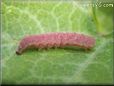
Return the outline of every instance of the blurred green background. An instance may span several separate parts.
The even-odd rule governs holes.
[[[2,56],[1,61],[2,65],[2,70],[0,70],[2,73],[2,83],[9,84],[65,84],[113,84],[113,36],[113,7],[111,7],[111,5],[107,7],[103,7],[104,4],[111,4],[102,2],[101,7],[95,6],[93,7],[92,5],[88,6],[83,6],[85,5],[98,3],[100,2],[95,1],[95,2],[82,1],[76,0],[78,1],[71,0],[73,1],[58,0],[52,1],[54,0],[42,0],[44,1],[38,0],[2,0],[1,6],[2,6],[1,14],[2,18]],[[60,48],[55,49],[43,50],[39,51],[35,50],[29,50],[19,56],[15,54],[15,52],[20,41],[23,37],[28,35],[35,34],[47,33],[49,32],[74,32],[81,33],[94,36],[96,40],[96,44],[95,46],[92,50],[87,52],[83,50],[71,49],[58,49]]]

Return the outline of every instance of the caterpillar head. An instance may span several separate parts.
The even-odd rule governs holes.
[[[24,50],[25,50],[26,46],[27,45],[25,40],[22,40],[19,45],[16,51],[17,56],[18,55],[21,55]]]
[[[21,54],[23,50],[22,46],[20,45],[16,51],[17,56],[18,55],[22,55]]]

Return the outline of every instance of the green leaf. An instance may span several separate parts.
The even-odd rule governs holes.
[[[98,4],[98,1],[95,2],[99,5],[97,7],[93,7],[93,11],[94,21],[96,22],[97,28],[97,33],[101,34],[99,35],[103,35],[103,36],[112,34],[113,30],[113,3],[107,2],[104,1],[104,2],[101,0],[101,2],[100,0]]]
[[[79,5],[78,2],[70,1],[71,2],[63,1],[28,1],[10,0],[6,0],[2,2],[2,60],[1,58],[2,66],[2,83],[9,84],[42,84],[40,83],[47,84],[54,84],[61,83],[65,84],[68,83],[73,84],[71,83],[78,84],[112,84],[113,82],[113,48],[113,40],[111,36],[107,37],[102,37],[97,34],[97,26],[95,22],[93,20],[93,16],[91,16],[90,11],[92,12],[92,8],[86,8],[82,6]],[[94,48],[90,51],[86,51],[82,49],[74,48],[64,48],[60,49],[60,48],[55,49],[43,50],[37,51],[39,50],[27,50],[26,52],[19,56],[15,54],[15,52],[17,48],[20,41],[24,36],[34,34],[48,33],[49,32],[74,32],[86,34],[94,36],[96,39],[96,44]],[[108,22],[107,25],[108,27]]]

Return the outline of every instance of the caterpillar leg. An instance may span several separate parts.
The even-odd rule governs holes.
[[[37,47],[40,52],[42,50],[46,48],[45,47],[43,44],[39,44]]]
[[[91,50],[90,48],[84,48],[85,52],[87,52]]]
[[[53,47],[55,49],[56,49],[60,46],[55,43]]]
[[[53,48],[52,44],[47,44],[46,48],[45,46],[46,50],[50,50],[48,49]]]

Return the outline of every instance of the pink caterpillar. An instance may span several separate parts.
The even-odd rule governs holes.
[[[74,33],[64,33],[60,32],[62,33],[51,33],[36,35],[28,36],[22,39],[16,52],[16,54],[23,54],[21,53],[27,49],[32,47],[33,48],[37,48],[41,49],[46,48],[59,47],[72,46],[76,46],[86,49],[91,49],[95,44],[95,39],[93,37],[82,34]]]

